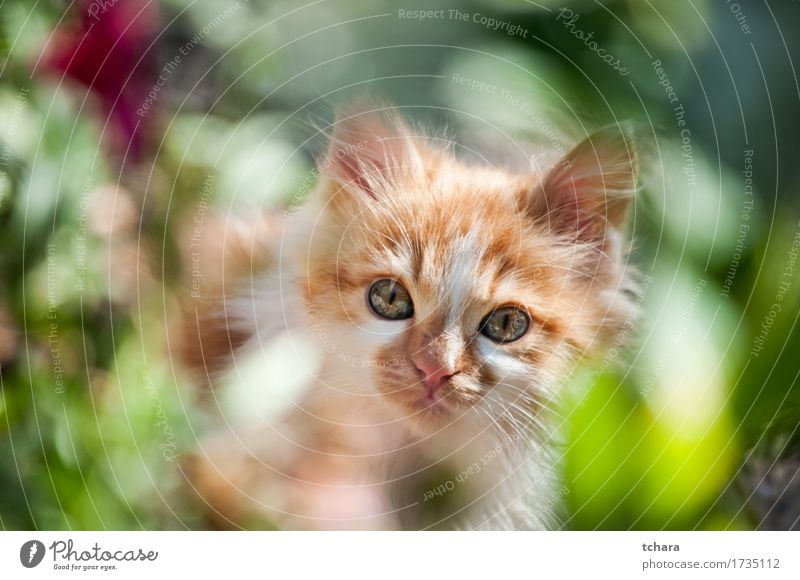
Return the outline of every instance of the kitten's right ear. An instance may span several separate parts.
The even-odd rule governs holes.
[[[414,177],[421,174],[423,166],[419,147],[405,122],[395,113],[386,108],[362,113],[349,113],[337,115],[329,148],[321,167],[322,174],[337,183],[346,190],[378,199],[380,195],[401,177]]]

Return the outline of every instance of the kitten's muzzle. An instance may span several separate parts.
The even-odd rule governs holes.
[[[441,361],[438,357],[432,356],[427,352],[424,352],[418,356],[412,357],[413,362],[415,366],[417,374],[427,390],[427,399],[432,401],[435,400],[436,392],[458,372],[455,368]]]

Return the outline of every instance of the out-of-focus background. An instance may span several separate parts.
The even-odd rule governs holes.
[[[570,145],[576,128],[634,120],[645,154],[633,257],[642,278],[641,323],[607,356],[570,383],[564,405],[563,527],[573,529],[783,529],[800,527],[800,330],[797,323],[800,298],[800,139],[800,90],[797,73],[800,6],[797,2],[472,0],[433,7],[420,1],[133,0],[5,0],[0,6],[0,526],[4,529],[194,529],[210,526],[202,503],[187,492],[181,461],[213,419],[171,356],[172,325],[192,270],[192,234],[215,206],[224,211],[297,204],[314,182],[313,155],[321,149],[313,127],[331,120],[336,105],[363,94],[388,96],[413,118],[450,131],[488,156],[526,142],[551,152]],[[203,243],[219,242],[208,222]]]

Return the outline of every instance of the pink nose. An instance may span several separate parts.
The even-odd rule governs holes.
[[[447,365],[433,357],[423,355],[419,357],[414,357],[414,363],[424,383],[428,390],[429,395],[433,394],[437,389],[454,375],[455,371]]]

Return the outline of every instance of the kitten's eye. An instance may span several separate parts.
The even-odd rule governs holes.
[[[369,290],[368,296],[370,304],[375,313],[384,318],[392,320],[396,320],[407,319],[413,316],[414,312],[413,303],[407,290],[397,281],[386,279],[382,279],[373,283]]]
[[[499,343],[506,343],[515,341],[522,337],[528,330],[530,323],[529,316],[521,309],[514,307],[502,307],[495,310],[484,318],[480,327],[480,332],[492,340]]]

